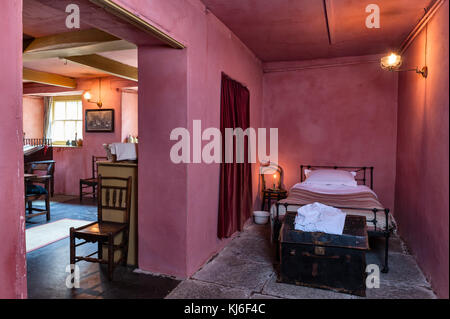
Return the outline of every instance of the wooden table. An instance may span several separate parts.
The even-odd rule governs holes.
[[[268,209],[270,212],[271,204],[272,200],[276,200],[274,201],[276,202],[287,197],[287,191],[283,189],[265,189],[262,191],[263,195],[261,210],[264,211],[267,202]]]

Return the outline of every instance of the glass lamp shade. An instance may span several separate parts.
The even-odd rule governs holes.
[[[394,53],[390,53],[392,54],[386,56],[382,58],[381,59],[380,63],[382,68],[385,69],[390,70],[394,70],[399,69],[402,64],[402,60],[401,56]]]
[[[85,91],[84,97],[86,100],[90,100],[91,99],[91,95],[89,91],[87,91],[86,93]]]

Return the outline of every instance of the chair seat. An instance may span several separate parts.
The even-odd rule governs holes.
[[[27,196],[40,195],[47,195],[48,193],[48,191],[43,187],[39,185],[32,184],[28,184],[26,187],[26,194]]]
[[[32,201],[40,200],[45,198],[47,197],[46,195],[48,194],[26,194],[25,197],[25,199],[27,202]]]
[[[91,185],[97,185],[98,183],[98,179],[96,178],[88,178],[86,179],[80,179],[80,182],[84,184]]]
[[[115,234],[117,234],[126,229],[127,225],[122,223],[110,222],[97,222],[86,226],[75,229],[75,234],[86,235],[102,236],[107,237],[110,233]]]

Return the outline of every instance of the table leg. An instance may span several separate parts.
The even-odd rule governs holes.
[[[264,192],[263,194],[262,204],[261,207],[261,211],[264,211],[265,206],[266,196]]]

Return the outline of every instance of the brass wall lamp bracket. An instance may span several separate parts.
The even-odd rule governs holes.
[[[424,66],[420,71],[417,67],[416,69],[416,73],[417,73],[421,74],[424,78],[427,78],[428,74],[428,67],[426,66]]]
[[[429,67],[425,66],[421,69],[420,70],[417,66],[415,69],[405,69],[401,70],[401,69],[398,70],[392,69],[392,71],[399,72],[414,71],[418,74],[420,74],[423,76],[421,77],[427,78],[428,74],[428,68]]]
[[[99,91],[98,96],[99,94],[99,100],[97,101],[92,101],[91,99],[91,95],[89,91],[86,91],[84,95],[83,95],[87,102],[91,103],[95,103],[98,107],[98,108],[102,108],[103,104],[101,98],[101,78],[99,78]]]

